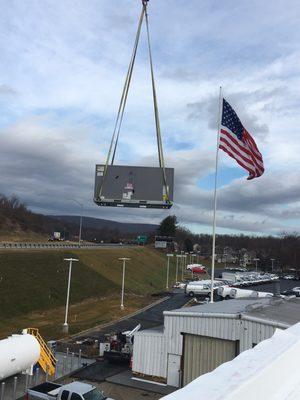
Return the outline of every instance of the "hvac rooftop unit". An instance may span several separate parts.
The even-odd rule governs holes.
[[[174,169],[170,168],[165,168],[167,187],[167,191],[165,188],[162,169],[158,167],[123,166],[115,165],[109,165],[104,180],[104,175],[105,165],[96,165],[95,182],[95,190],[94,199],[95,203],[101,206],[132,207],[145,208],[163,208],[167,209],[172,206],[173,196]]]

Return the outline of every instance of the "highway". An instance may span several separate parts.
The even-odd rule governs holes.
[[[69,242],[71,243],[65,242],[49,242],[33,243],[27,242],[29,243],[23,242],[0,242],[0,250],[35,250],[68,249],[86,249],[101,248],[124,247],[132,247],[133,245],[114,243],[105,243],[101,244],[87,243],[82,243],[80,246],[79,243]]]

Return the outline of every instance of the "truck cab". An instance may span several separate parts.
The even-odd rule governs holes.
[[[106,400],[113,400],[107,398],[102,391],[95,387],[95,386],[77,381],[64,385],[55,384],[55,383],[46,382],[30,389],[28,389],[27,396],[27,400]]]

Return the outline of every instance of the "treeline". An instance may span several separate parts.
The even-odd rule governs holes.
[[[242,234],[238,235],[217,235],[216,240],[216,252],[218,255],[233,254],[241,258],[246,252],[254,258],[259,258],[258,266],[271,266],[271,259],[274,259],[274,267],[294,268],[300,271],[300,236],[296,232],[292,234],[283,232],[279,237],[271,236],[250,236]],[[178,225],[176,216],[169,216],[162,221],[159,228],[159,234],[167,236],[174,236],[180,250],[183,250],[188,252],[192,251],[195,244],[202,255],[209,257],[212,251],[212,236],[207,234],[195,234],[188,230]]]
[[[79,226],[79,219],[78,224],[65,222],[55,218],[35,213],[29,210],[23,202],[22,202],[15,196],[8,197],[0,193],[0,232],[3,236],[6,232],[27,233],[31,232],[50,237],[53,232],[58,231],[69,240],[78,240]],[[101,229],[85,228],[83,223],[83,240],[101,242],[99,241],[112,242],[118,242],[120,239],[120,232],[116,229],[110,230],[106,228]]]

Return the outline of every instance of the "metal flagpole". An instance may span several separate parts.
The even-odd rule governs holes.
[[[221,117],[222,109],[222,87],[220,87],[219,96],[219,106],[218,119],[217,130],[218,128],[217,135],[217,146],[216,150],[215,171],[215,175],[214,196],[214,200],[213,223],[213,227],[212,234],[213,238],[212,243],[212,253],[211,276],[211,285],[210,302],[212,303],[214,302],[213,298],[214,292],[214,285],[215,263],[215,247],[216,225],[216,218],[217,196],[217,189],[218,167],[218,159],[219,151],[220,133]]]

